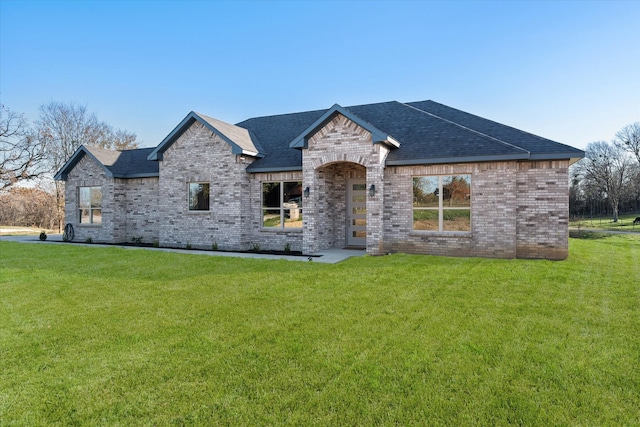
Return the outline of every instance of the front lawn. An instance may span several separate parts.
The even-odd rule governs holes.
[[[592,239],[572,239],[568,261],[495,260],[402,255],[353,258],[336,265],[276,260],[253,260],[130,249],[0,242],[0,425],[479,425],[640,425],[640,236],[615,236]]]
[[[569,224],[570,227],[577,228],[597,229],[630,232],[640,232],[640,224],[633,224],[636,218],[640,217],[640,214],[621,214],[619,217],[617,222],[613,222],[612,216],[590,217],[572,217]]]

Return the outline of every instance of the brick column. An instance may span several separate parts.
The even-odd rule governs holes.
[[[383,222],[384,180],[384,164],[371,164],[366,168],[367,192],[367,227],[366,250],[369,255],[384,255],[384,226]],[[375,185],[375,195],[371,196],[369,192],[372,185]]]
[[[303,225],[302,248],[303,254],[313,254],[319,251],[318,232],[318,228],[320,225],[318,219],[319,214],[318,210],[320,193],[316,172],[311,164],[305,164],[311,162],[306,162],[303,154],[303,189],[309,188],[309,196],[303,199]]]

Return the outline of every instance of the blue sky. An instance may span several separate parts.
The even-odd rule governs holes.
[[[327,108],[336,103],[346,106],[394,100],[405,102],[429,99],[579,148],[594,140],[610,140],[622,126],[640,120],[640,1],[509,2],[505,1],[406,2],[326,1],[249,2],[179,1],[26,1],[0,0],[0,102],[35,121],[39,106],[53,100],[85,104],[99,119],[137,134],[140,146],[155,146],[192,110],[232,123],[251,117]]]

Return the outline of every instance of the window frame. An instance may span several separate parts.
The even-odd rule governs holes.
[[[411,180],[412,188],[412,207],[411,212],[412,232],[442,234],[448,233],[461,234],[470,234],[472,231],[472,214],[473,206],[472,187],[473,177],[471,173],[461,173],[463,174],[421,175],[414,175]],[[469,206],[444,206],[444,194],[445,180],[448,178],[452,179],[456,177],[463,177],[468,178],[469,190],[468,196],[469,202]],[[415,197],[413,185],[415,178],[438,178],[438,207],[433,207],[415,206]],[[469,230],[445,230],[444,212],[449,210],[464,210],[469,211]],[[438,213],[438,229],[434,230],[415,229],[415,211],[432,211]]]
[[[191,181],[187,183],[187,204],[188,212],[193,213],[199,213],[210,212],[211,206],[211,183],[208,181]],[[192,204],[191,187],[193,185],[204,185],[208,186],[208,190],[206,193],[206,209],[204,208],[200,209],[196,208],[192,208]]]
[[[292,210],[296,209],[301,222],[303,215],[303,206],[302,202],[303,194],[302,195],[303,184],[302,180],[269,180],[265,181],[260,181],[260,228],[267,231],[271,230],[284,231],[282,230],[293,231],[298,231],[302,230],[302,224],[298,227],[287,227],[286,214],[288,210],[290,216]],[[284,202],[286,184],[296,184],[300,189],[300,205],[296,208],[285,207],[284,204],[289,202]],[[278,196],[279,200],[278,206],[266,206],[264,184],[278,184],[279,188],[279,192]],[[280,219],[277,226],[265,226],[265,211],[278,211]]]
[[[77,186],[77,211],[78,215],[77,220],[79,225],[89,225],[98,226],[102,225],[102,186]],[[89,192],[89,205],[83,207],[83,189],[87,189]],[[99,204],[95,206],[93,204],[94,197],[93,196],[95,191],[99,191],[100,196],[99,200],[100,200]],[[88,222],[83,220],[83,211],[88,210]],[[97,222],[95,213],[97,210],[101,213],[97,216],[99,219]]]

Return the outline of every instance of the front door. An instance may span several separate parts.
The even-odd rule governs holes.
[[[347,218],[348,220],[346,240],[347,246],[366,247],[366,225],[367,221],[366,202],[366,179],[352,179],[348,181],[347,202]]]

